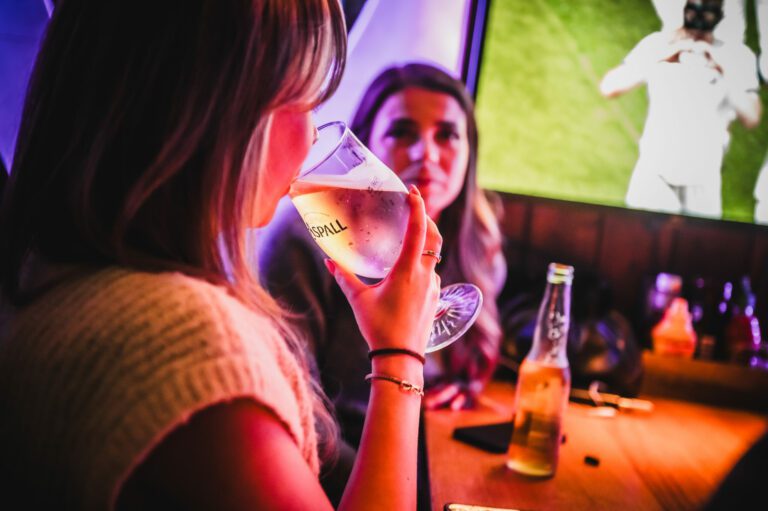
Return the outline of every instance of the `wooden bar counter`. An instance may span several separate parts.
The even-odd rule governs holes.
[[[571,402],[564,423],[565,443],[561,446],[558,470],[554,477],[547,479],[527,478],[506,469],[504,454],[494,454],[453,439],[452,434],[455,427],[503,422],[512,418],[515,387],[508,383],[492,382],[484,393],[477,409],[457,412],[442,410],[425,412],[425,431],[433,511],[442,511],[447,502],[519,509],[523,511],[544,510],[687,510],[696,510],[704,504],[733,465],[768,428],[768,416],[759,413],[723,408],[666,398],[640,396],[653,401],[654,408],[652,412],[620,411],[613,418],[594,416],[596,407]],[[600,460],[597,466],[585,463],[585,455]]]

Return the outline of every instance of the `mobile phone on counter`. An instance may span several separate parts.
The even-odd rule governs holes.
[[[510,508],[506,508],[490,507],[478,505],[474,505],[454,503],[447,503],[444,507],[444,511],[519,511],[521,510]]]
[[[453,432],[453,438],[478,448],[491,452],[500,454],[506,453],[509,445],[513,430],[513,421],[507,421],[507,422],[460,427],[455,428]]]

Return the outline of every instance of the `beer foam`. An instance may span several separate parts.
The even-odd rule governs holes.
[[[384,165],[367,162],[352,169],[345,174],[335,175],[310,175],[302,178],[298,181],[303,185],[310,185],[357,190],[370,190],[407,193],[405,186],[395,174]]]

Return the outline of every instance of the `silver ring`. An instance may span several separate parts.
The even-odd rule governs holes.
[[[442,259],[440,254],[439,253],[432,250],[424,250],[421,255],[433,257],[437,260],[437,263],[440,263],[441,259]]]

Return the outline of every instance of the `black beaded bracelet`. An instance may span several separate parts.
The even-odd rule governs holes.
[[[414,351],[408,349],[402,348],[382,348],[369,351],[368,356],[369,360],[372,360],[375,356],[384,355],[394,355],[398,354],[407,355],[417,359],[423,364],[424,364],[426,360],[424,356]]]

